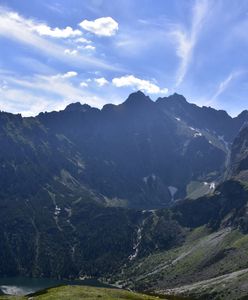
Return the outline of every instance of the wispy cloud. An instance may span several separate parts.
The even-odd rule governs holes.
[[[177,70],[176,82],[175,87],[178,87],[183,81],[190,65],[192,58],[194,50],[196,44],[205,20],[207,13],[209,9],[209,4],[208,0],[196,0],[192,9],[192,20],[191,27],[188,29],[180,24],[176,24],[172,25],[172,29],[170,30],[169,35],[174,43],[176,44],[176,53],[181,59],[178,71]]]
[[[62,43],[59,43],[52,40],[48,37],[42,36],[36,31],[33,30],[32,27],[35,21],[26,19],[15,12],[9,11],[4,8],[0,6],[0,36],[3,36],[8,39],[11,39],[18,42],[26,44],[35,49],[40,51],[44,55],[46,55],[55,59],[70,63],[70,64],[78,67],[87,65],[109,70],[115,70],[117,71],[121,69],[114,66],[94,56],[90,56],[86,54],[79,53],[74,49],[70,49],[70,54],[67,50],[67,46]],[[74,55],[67,55],[72,54]]]
[[[17,74],[0,74],[0,80],[4,88],[0,88],[0,109],[15,112],[19,112],[26,116],[35,115],[40,112],[46,110],[48,111],[62,109],[66,105],[72,101],[84,101],[91,105],[98,107],[104,103],[104,99],[97,96],[87,89],[82,89],[78,83],[74,84],[70,82],[71,78],[76,77],[78,74],[74,71],[70,71],[64,74],[48,75],[40,75],[38,74],[33,76],[20,79]]]
[[[58,14],[63,14],[65,10],[65,9],[61,3],[56,2],[51,4],[49,3],[45,3],[45,0],[42,4],[47,8],[52,11],[56,13],[56,14],[60,13]]]
[[[82,32],[80,30],[76,29],[72,29],[72,27],[68,26],[65,28],[57,28],[59,27],[52,28],[46,24],[29,19],[26,19],[20,16],[18,13],[14,12],[6,12],[5,15],[7,15],[9,19],[11,19],[26,26],[26,27],[29,31],[36,32],[40,35],[43,36],[47,36],[55,38],[65,38],[81,36]]]
[[[224,91],[229,87],[233,80],[234,80],[238,77],[244,73],[244,71],[234,71],[230,73],[224,80],[219,83],[215,92],[211,98],[208,102],[207,104],[213,104]]]
[[[75,71],[69,71],[63,74],[58,74],[52,77],[53,78],[61,78],[65,79],[75,77],[79,74]]]

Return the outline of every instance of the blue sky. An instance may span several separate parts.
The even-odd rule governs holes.
[[[0,109],[15,113],[19,112],[26,116],[35,115],[42,111],[61,110],[69,103],[77,101],[99,107],[107,103],[122,103],[132,91],[141,89],[154,100],[160,96],[167,96],[175,92],[183,94],[190,102],[226,110],[235,117],[241,110],[248,108],[248,0],[155,0],[63,0],[58,1],[46,0],[0,0]]]

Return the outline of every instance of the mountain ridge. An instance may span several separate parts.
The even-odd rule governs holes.
[[[146,98],[148,98],[153,102],[155,103],[166,100],[170,100],[174,101],[177,98],[181,99],[183,103],[189,104],[193,106],[196,106],[201,109],[201,108],[214,110],[218,112],[225,112],[230,118],[234,119],[240,117],[238,118],[244,117],[246,120],[248,110],[244,110],[240,112],[237,116],[232,117],[227,111],[221,109],[217,109],[213,107],[209,106],[199,106],[195,103],[189,102],[183,95],[176,93],[176,92],[168,96],[164,97],[158,97],[157,99],[153,100],[147,95],[140,90],[138,90],[130,94],[128,98],[119,104],[107,103],[102,106],[102,108],[98,108],[90,105],[84,102],[78,101],[67,104],[65,108],[61,110],[57,110],[46,112],[48,111],[42,112],[41,112],[37,115],[31,117],[36,117],[40,114],[58,112],[63,111],[71,107],[71,105],[80,109],[81,106],[84,106],[84,108],[93,108],[101,111],[106,106],[116,106],[114,107],[121,105],[125,103],[131,95],[143,94]],[[0,111],[1,112],[7,112],[5,111],[1,110]],[[26,117],[24,118],[28,118],[30,117]],[[76,104],[76,106],[73,105]],[[19,114],[21,113],[16,113]]]
[[[23,118],[24,123],[38,122],[43,128],[57,139],[58,134],[71,144],[81,161],[85,161],[85,166],[95,166],[96,170],[91,172],[96,174],[106,169],[105,179],[112,173],[116,180],[121,173],[126,183],[130,180],[127,175],[132,166],[126,166],[126,156],[133,157],[133,161],[136,166],[137,174],[133,174],[133,195],[137,195],[132,201],[135,206],[140,206],[139,202],[147,201],[142,194],[146,194],[150,189],[151,195],[157,202],[154,207],[158,205],[168,205],[170,201],[170,194],[169,185],[177,189],[177,198],[186,197],[188,188],[193,193],[194,180],[200,182],[198,190],[208,190],[203,187],[204,182],[220,181],[223,168],[229,163],[230,149],[230,143],[244,123],[247,114],[243,114],[241,119],[232,118],[225,113],[223,126],[218,111],[211,108],[211,115],[208,123],[201,125],[203,116],[208,113],[208,109],[198,107],[194,104],[189,104],[182,95],[175,94],[164,98],[160,98],[155,102],[143,93],[139,91],[130,95],[123,103],[118,105],[108,104],[100,110],[78,102],[70,104],[63,110],[58,112],[40,113],[37,117]],[[115,191],[112,191],[112,187],[108,188],[101,183],[99,179],[97,191],[103,194],[107,193],[107,197],[119,199],[121,204],[131,196],[118,192],[118,185],[123,185],[119,178]],[[179,172],[174,169],[178,167],[170,162],[180,161],[184,169],[179,178]],[[95,190],[95,185],[89,177],[84,184]],[[183,110],[178,109],[178,104],[183,103]],[[179,187],[175,186],[179,180],[183,184]],[[19,114],[12,118],[23,119]],[[158,166],[159,159],[163,166]],[[9,119],[13,114],[7,114]],[[167,156],[167,162],[162,158]],[[213,161],[209,160],[210,154]],[[202,174],[204,167],[206,172]],[[163,172],[166,168],[167,174]]]
[[[132,94],[122,105],[106,105],[102,110],[78,103],[71,104],[63,111],[40,114],[36,117],[23,118],[20,114],[0,113],[0,235],[3,245],[0,249],[0,274],[65,278],[94,277],[137,289],[152,291],[162,290],[168,293],[168,287],[175,288],[201,279],[206,280],[245,268],[247,262],[245,254],[248,223],[246,214],[247,198],[247,159],[248,131],[245,111],[238,119],[211,109],[200,108],[193,104],[189,104],[183,96],[174,95],[179,101],[165,100],[154,102],[140,92]],[[243,258],[238,262],[234,256]],[[237,261],[237,266],[228,261]],[[148,266],[144,274],[143,266]]]

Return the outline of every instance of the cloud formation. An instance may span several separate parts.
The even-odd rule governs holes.
[[[112,81],[113,85],[117,87],[131,87],[134,89],[136,89],[141,90],[150,94],[164,94],[168,92],[168,89],[166,88],[161,89],[159,86],[151,82],[151,81],[138,78],[132,75],[128,75],[117,78],[113,78]]]
[[[85,48],[86,49],[91,50],[95,50],[96,49],[95,46],[90,45],[86,45]]]
[[[236,78],[244,73],[245,72],[239,71],[233,71],[222,81],[219,84],[216,91],[208,103],[208,104],[212,104],[215,100],[217,100],[220,95],[228,88],[232,81],[236,79]]]
[[[58,77],[66,79],[69,78],[75,77],[79,74],[77,72],[73,71],[69,71],[63,74],[55,75]]]
[[[99,78],[95,78],[94,80],[97,84],[100,88],[101,87],[107,85],[109,83],[108,80],[107,80],[103,77]]]
[[[52,39],[42,36],[36,31],[32,29],[35,21],[21,17],[18,13],[7,10],[0,6],[0,36],[28,45],[34,49],[38,50],[44,55],[55,58],[57,60],[68,62],[73,66],[94,66],[100,68],[111,70],[119,70],[119,68],[113,66],[113,64],[108,64],[102,59],[84,54],[79,53],[75,50],[68,49],[63,42],[58,42],[61,40],[56,38],[56,42]],[[38,21],[35,25],[39,25]]]
[[[65,54],[72,55],[77,55],[78,53],[78,51],[74,49],[65,49],[64,52]]]
[[[88,87],[88,83],[83,81],[83,82],[80,83],[80,86],[83,87]]]
[[[178,87],[183,81],[187,72],[192,59],[193,52],[198,39],[199,35],[204,23],[207,13],[209,9],[209,5],[208,0],[196,0],[192,10],[192,23],[190,29],[186,29],[178,24],[174,24],[169,34],[173,41],[176,45],[176,52],[178,56],[181,60],[177,74],[176,82],[175,87]]]
[[[72,37],[79,36],[83,33],[79,30],[74,30],[69,26],[65,27],[67,28],[62,29],[55,27],[57,28],[52,28],[48,26],[45,24],[39,24],[41,25],[36,25],[31,29],[38,32],[38,34],[46,36],[48,36],[56,38],[67,38]]]
[[[15,21],[26,25],[27,29],[30,31],[36,32],[40,35],[43,36],[47,36],[55,38],[65,38],[81,36],[82,32],[78,29],[74,30],[69,26],[65,28],[57,28],[59,27],[52,28],[46,24],[37,22],[33,20],[29,19],[25,19],[21,17],[18,13],[13,12],[9,12],[8,15],[9,18]]]
[[[40,112],[46,110],[50,111],[53,110],[58,110],[62,109],[74,99],[78,101],[82,100],[93,106],[99,107],[105,100],[99,97],[98,97],[87,90],[74,85],[67,79],[77,76],[76,72],[70,71],[63,74],[58,74],[53,76],[49,75],[39,75],[39,74],[29,77],[19,79],[20,76],[16,74],[2,75],[0,72],[0,82],[4,80],[4,81],[8,82],[9,88],[4,89],[0,89],[0,105],[3,110],[21,113],[25,116],[35,115]]]
[[[76,43],[89,44],[93,42],[83,37],[81,37],[74,40]]]
[[[96,35],[100,36],[104,36],[109,37],[115,35],[118,30],[118,24],[113,18],[109,17],[101,17],[103,18],[99,18],[92,21],[86,20],[84,20],[78,25],[85,30],[95,34]]]

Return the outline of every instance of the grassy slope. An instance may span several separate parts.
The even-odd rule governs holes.
[[[159,298],[155,297],[141,294],[117,289],[99,288],[84,286],[63,286],[49,289],[42,292],[38,293],[31,297],[18,297],[4,296],[0,296],[0,300],[22,300],[26,299],[49,300],[69,300],[73,299],[74,300],[82,299],[87,300],[93,300],[97,299],[106,300],[118,299],[127,300],[154,300]]]
[[[126,281],[119,281],[120,284],[126,285],[138,290],[151,290],[155,291],[159,294],[169,294],[182,295],[186,296],[201,297],[207,294],[209,298],[205,299],[239,299],[248,294],[248,259],[247,255],[248,247],[248,238],[237,230],[233,230],[226,228],[212,233],[205,227],[199,227],[188,234],[186,242],[183,246],[172,249],[168,251],[162,251],[139,260],[133,265],[125,269]]]

